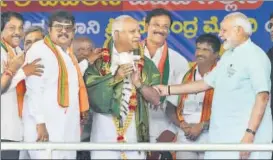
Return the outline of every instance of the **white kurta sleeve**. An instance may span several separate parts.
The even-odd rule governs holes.
[[[48,71],[49,73],[48,68],[47,66],[50,65],[50,62],[46,62],[42,54],[38,51],[34,49],[36,48],[32,48],[26,53],[26,57],[25,59],[26,63],[29,63],[38,58],[41,58],[41,61],[38,63],[44,65],[44,72],[41,77],[37,76],[30,76],[26,78],[27,93],[28,99],[29,114],[33,117],[36,122],[36,124],[45,123],[44,114],[43,116],[44,111],[44,107],[45,107],[43,102],[44,98],[44,94],[45,82],[46,77],[49,76]]]
[[[81,72],[83,76],[85,72],[88,67],[88,61],[85,59],[83,60],[79,63],[79,67],[81,71]]]
[[[189,69],[189,64],[187,60],[184,57],[180,56],[182,57],[177,57],[177,64],[173,66],[175,66],[175,75],[174,75],[171,83],[168,84],[182,84],[182,81],[184,76],[187,72]],[[174,105],[177,106],[178,104],[179,95],[171,95],[173,96],[168,96],[166,99]]]

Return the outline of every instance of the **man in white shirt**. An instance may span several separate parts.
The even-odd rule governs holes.
[[[24,125],[24,142],[44,142],[48,141],[53,142],[80,142],[80,114],[82,114],[89,110],[89,104],[85,86],[83,81],[82,76],[77,60],[74,56],[72,49],[70,48],[71,42],[74,36],[75,26],[75,19],[73,15],[66,11],[59,10],[52,13],[49,18],[48,34],[44,39],[33,44],[26,54],[26,62],[29,62],[36,58],[40,58],[41,62],[44,66],[44,74],[40,77],[27,77],[26,82],[27,90],[24,101],[23,119]],[[76,151],[53,151],[52,156],[53,159],[76,159]],[[28,151],[31,159],[42,159],[47,158],[45,151]]]
[[[22,80],[27,77],[33,75],[41,76],[42,71],[42,65],[36,64],[40,59],[34,59],[14,73],[11,71],[7,72],[7,69],[4,73],[4,65],[10,59],[23,53],[19,46],[21,39],[23,35],[23,26],[24,20],[22,16],[18,13],[9,11],[1,13],[1,72],[9,76],[13,76],[10,86],[4,94],[1,94],[1,142],[18,141],[22,141],[22,130],[21,121],[20,117],[22,112],[24,92],[24,84]],[[3,159],[9,158],[14,159],[18,159],[19,153],[18,151],[3,151],[1,155]]]
[[[152,60],[157,67],[161,75],[161,84],[177,84],[181,82],[184,75],[189,69],[188,62],[182,55],[168,47],[167,41],[166,41],[172,22],[171,14],[167,10],[160,8],[153,10],[149,12],[145,20],[145,27],[147,31],[147,37],[144,41],[145,50],[144,51],[146,56]],[[170,123],[165,114],[166,102],[162,103],[159,108],[155,110],[152,105],[149,110],[150,135],[150,139],[153,144],[156,140],[163,131],[168,129],[172,130]],[[171,96],[166,99],[177,106],[178,96]]]
[[[44,38],[45,34],[43,28],[42,28],[38,26],[30,26],[30,27],[26,29],[24,37],[24,51],[26,52],[32,45],[34,43]]]
[[[170,120],[177,126],[178,132],[177,142],[185,144],[197,144],[199,143],[206,144],[208,140],[208,134],[209,124],[213,94],[213,89],[203,92],[189,94],[185,94],[180,96],[180,100],[177,107],[168,103],[166,113]],[[187,83],[203,79],[203,76],[212,70],[215,66],[219,57],[219,54],[221,43],[217,36],[209,34],[203,34],[197,38],[196,43],[196,50],[195,52],[196,62],[193,66],[185,75],[182,83]],[[204,159],[204,152],[187,151],[183,152],[177,152],[176,157],[178,159]]]

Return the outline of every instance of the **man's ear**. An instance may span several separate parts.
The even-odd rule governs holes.
[[[48,27],[47,30],[47,31],[49,34],[51,29],[50,28],[52,27]]]
[[[145,23],[144,29],[146,33],[148,30],[148,28],[149,24],[147,23]]]
[[[115,31],[114,33],[114,37],[113,37],[116,41],[118,39],[119,35],[119,31]]]
[[[215,59],[218,60],[219,60],[221,56],[220,56],[219,52],[215,52],[214,55],[215,53]]]

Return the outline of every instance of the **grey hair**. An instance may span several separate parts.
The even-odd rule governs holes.
[[[251,36],[252,32],[252,26],[246,15],[240,12],[234,12],[232,13],[231,13],[224,17],[224,20],[228,18],[234,17],[235,18],[234,23],[233,25],[235,26],[239,26],[243,28],[245,32],[248,36]]]
[[[37,31],[41,33],[44,38],[45,34],[45,33],[43,28],[39,26],[30,26],[30,27],[26,29],[25,34],[25,36],[23,37],[25,37],[29,34],[33,32],[37,32]]]
[[[112,25],[112,30],[111,34],[113,39],[114,39],[114,35],[116,31],[122,31],[123,29],[123,24],[125,19],[127,18],[131,18],[133,19],[131,16],[127,15],[121,15],[117,17],[116,17],[113,22]]]

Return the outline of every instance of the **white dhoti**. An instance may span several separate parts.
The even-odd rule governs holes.
[[[118,143],[117,140],[118,134],[117,136],[116,130],[113,119],[114,118],[110,115],[105,115],[97,113],[94,113],[91,134],[91,142],[94,143]],[[91,159],[121,159],[121,151],[114,151],[108,150],[110,151],[91,151]],[[126,142],[129,143],[137,143],[136,129],[135,122],[135,116],[133,116],[132,121],[124,137]],[[132,151],[127,151],[125,152],[127,159],[145,159],[146,157],[145,153],[144,152]]]

